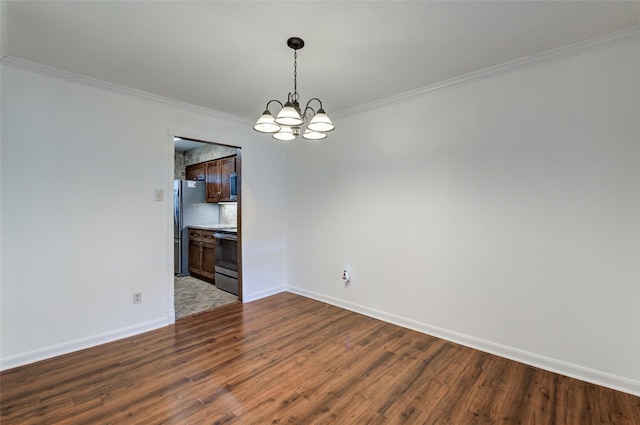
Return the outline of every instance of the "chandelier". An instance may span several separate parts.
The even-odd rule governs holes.
[[[304,48],[304,41],[297,37],[292,37],[287,40],[287,45],[294,50],[294,91],[289,93],[285,105],[275,99],[268,101],[264,112],[252,128],[259,132],[272,134],[273,138],[283,141],[293,140],[300,135],[302,126],[306,124],[302,137],[309,140],[320,140],[327,137],[327,132],[332,131],[335,127],[323,109],[321,101],[317,98],[310,99],[301,113],[297,90],[297,50]],[[275,119],[269,110],[269,105],[274,102],[278,103],[281,108]],[[310,105],[313,101],[317,101],[319,108],[315,111]]]

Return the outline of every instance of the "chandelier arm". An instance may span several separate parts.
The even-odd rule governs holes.
[[[307,120],[307,111],[311,111],[313,115],[312,116],[316,114],[316,112],[313,108],[309,106],[309,103],[307,103],[307,105],[304,110],[303,117],[303,119]]]
[[[305,109],[309,108],[309,104],[314,100],[315,100],[320,104],[320,108],[318,109],[323,109],[322,103],[320,99],[316,98],[311,98],[307,103]]]
[[[280,106],[282,109],[284,106],[279,100],[273,99],[267,102],[265,110],[270,112],[268,108],[269,108],[269,105],[273,102],[277,102]]]

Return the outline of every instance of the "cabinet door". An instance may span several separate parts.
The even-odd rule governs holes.
[[[220,162],[217,160],[206,162],[206,202],[219,202],[221,195],[221,185]]]
[[[214,232],[212,231],[203,230],[202,233],[201,267],[202,271],[201,272],[202,276],[209,278],[213,280],[215,276],[215,243]]]
[[[186,172],[185,179],[190,180],[205,181],[206,177],[206,170],[205,163],[196,164],[190,165],[186,167]]]
[[[203,242],[202,249],[202,276],[209,278],[213,280],[215,277],[215,244]]]
[[[189,242],[189,253],[188,251],[189,259],[188,257],[189,263],[189,271],[193,273],[201,274],[202,270],[202,260],[201,249],[201,241],[191,240]]]
[[[221,186],[220,191],[220,201],[231,201],[236,200],[231,197],[231,178],[232,174],[236,173],[236,156],[220,159]]]

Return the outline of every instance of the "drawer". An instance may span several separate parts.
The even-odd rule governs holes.
[[[214,237],[214,231],[202,230],[202,241],[206,243],[210,243],[212,244],[215,242]]]
[[[189,228],[189,240],[193,240],[200,241],[202,240],[202,235],[203,231],[199,229],[197,229]]]

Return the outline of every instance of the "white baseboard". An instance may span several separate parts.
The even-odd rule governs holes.
[[[420,322],[400,316],[303,289],[302,288],[281,286],[245,295],[242,302],[248,302],[286,291],[317,300],[390,323],[466,346],[546,370],[606,387],[640,396],[640,382],[532,353],[477,338]],[[169,325],[171,321],[168,318],[164,320],[160,319],[60,344],[5,358],[0,360],[0,370],[4,370],[103,344]]]
[[[333,305],[390,323],[456,343],[485,352],[566,376],[635,395],[640,397],[640,381],[633,380],[599,371],[503,345],[445,329],[386,312],[300,288],[288,286],[287,291]]]
[[[80,339],[59,344],[4,358],[0,360],[0,370],[5,370],[46,359],[92,347],[156,329],[168,325],[167,319],[159,319],[128,327]]]
[[[169,309],[167,313],[167,324],[174,324],[176,319],[175,310],[175,309],[171,308],[173,309]]]
[[[167,319],[159,319],[152,321],[80,339],[63,343],[0,359],[0,370],[5,370],[61,355],[66,354],[110,342],[142,333],[176,323],[175,322],[175,310],[171,309],[167,312]],[[243,302],[248,302],[286,291],[286,287],[283,285],[265,290],[247,294],[243,294]]]
[[[243,293],[243,303],[254,301],[263,298],[283,292],[284,292],[288,289],[284,285],[272,288],[261,291],[250,293]]]

